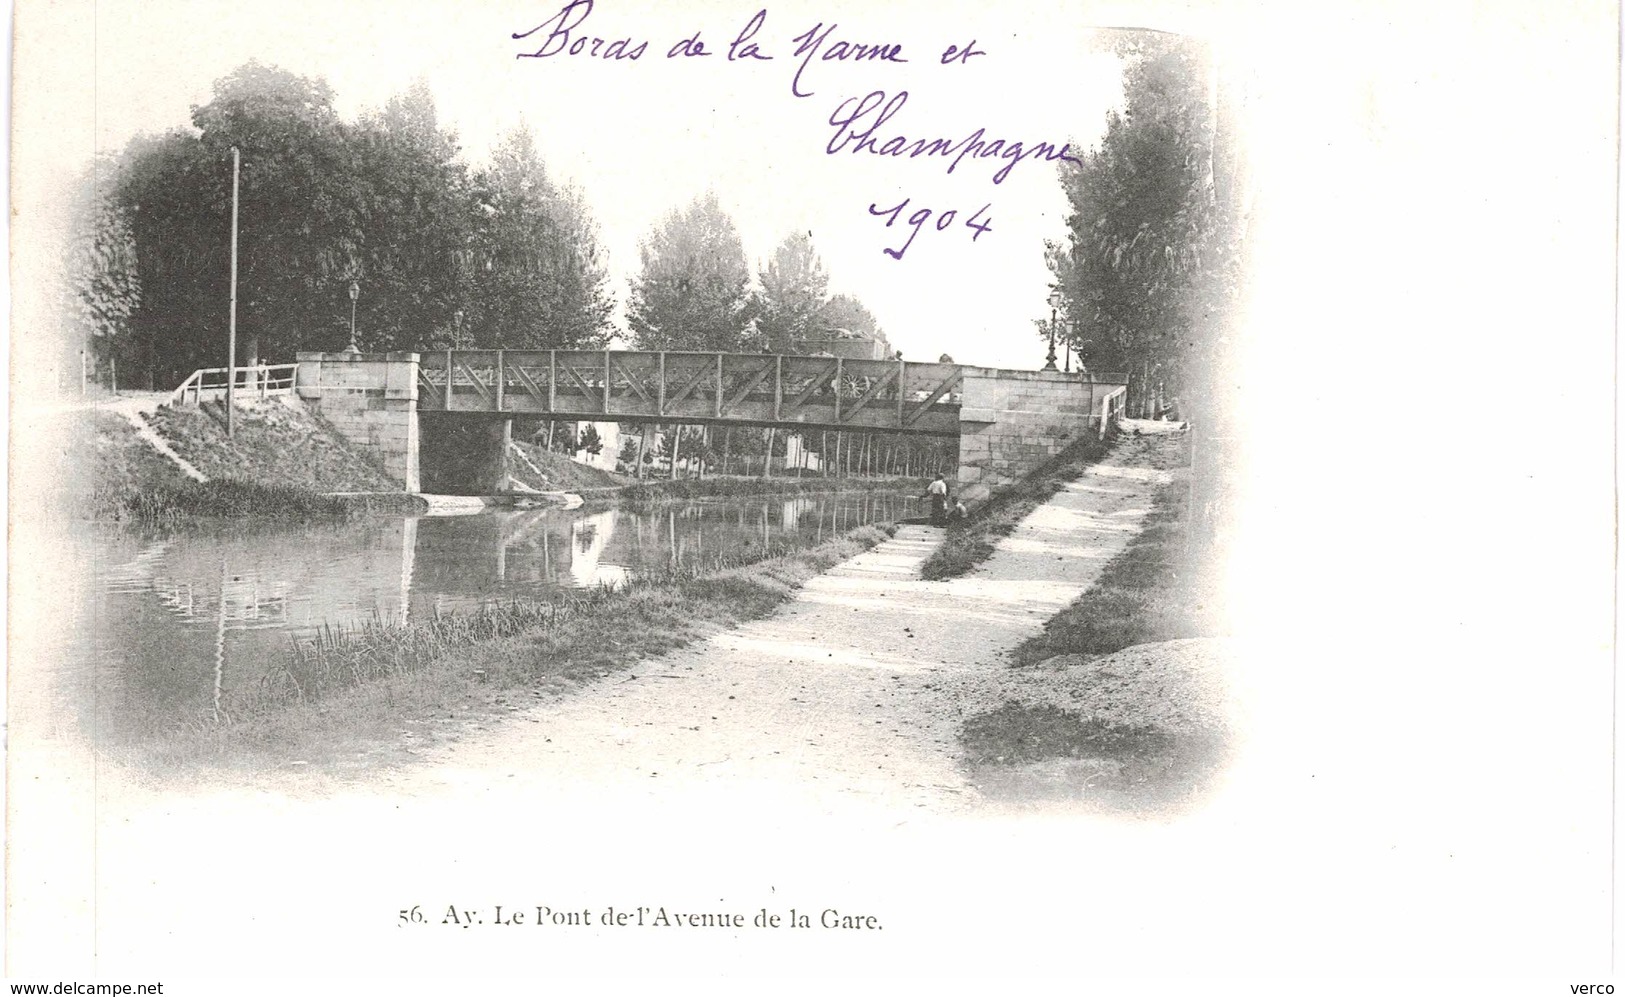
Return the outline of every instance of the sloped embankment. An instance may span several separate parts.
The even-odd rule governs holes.
[[[376,462],[358,450],[297,399],[272,399],[239,404],[233,436],[227,437],[223,409],[213,403],[198,407],[161,407],[146,418],[176,451],[211,479],[228,478],[319,492],[400,492],[401,485],[391,480]]]
[[[240,408],[234,436],[227,438],[219,406],[201,409],[160,407],[133,415],[107,407],[64,411],[31,425],[29,440],[52,458],[33,462],[25,497],[40,503],[39,514],[110,520],[172,520],[202,517],[298,518],[344,516],[371,511],[420,512],[423,502],[403,495],[381,469],[295,400],[249,404]],[[159,448],[160,444],[209,480],[201,482]],[[395,495],[338,497],[322,494],[330,492],[383,492]],[[145,438],[135,419],[153,436]]]
[[[509,463],[510,471],[516,482],[527,488],[543,491],[559,490],[576,491],[583,489],[616,488],[626,484],[629,479],[573,460],[565,455],[516,439]]]
[[[58,458],[48,470],[42,461],[38,463],[45,507],[85,515],[98,515],[121,503],[119,498],[185,487],[192,482],[182,469],[140,437],[134,425],[118,412],[88,409],[62,413],[41,427],[40,439],[49,441],[49,453]]]

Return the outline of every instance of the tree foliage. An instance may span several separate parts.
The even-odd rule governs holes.
[[[230,272],[232,147],[241,153],[238,290],[239,363],[257,356],[274,363],[291,361],[298,349],[342,350],[351,337],[352,281],[360,293],[354,305],[357,344],[367,351],[465,346],[565,348],[606,342],[613,305],[596,229],[579,193],[553,184],[523,127],[505,138],[486,168],[470,172],[454,134],[440,125],[429,88],[422,80],[354,123],[339,118],[329,85],[252,61],[215,83],[211,101],[192,110],[194,130],[132,140],[119,157],[109,205],[97,227],[106,246],[117,242],[126,229],[138,296],[125,315],[125,351],[159,383],[173,383],[197,367],[225,364]]]
[[[1063,335],[1092,369],[1130,373],[1132,403],[1141,404],[1156,383],[1166,382],[1173,393],[1181,391],[1196,356],[1217,332],[1211,318],[1219,309],[1214,296],[1228,294],[1237,256],[1236,214],[1216,199],[1214,183],[1214,109],[1209,98],[1207,63],[1191,43],[1168,36],[1129,42],[1118,50],[1125,63],[1123,110],[1109,114],[1102,143],[1076,164],[1061,164],[1061,180],[1071,208],[1066,241],[1048,245],[1048,261],[1065,299]]]
[[[121,157],[116,198],[127,213],[136,248],[137,270],[143,289],[141,304],[130,314],[132,358],[154,384],[173,384],[197,367],[222,365],[226,358],[225,333],[228,318],[230,161],[206,163],[194,136],[174,131],[166,135],[133,139]],[[224,201],[213,175],[225,173]]]
[[[62,286],[62,309],[70,327],[71,341],[89,345],[99,360],[114,357],[125,351],[130,340],[130,318],[142,299],[134,237],[127,212],[118,203],[115,196],[116,164],[100,158],[75,184]]]
[[[475,235],[470,180],[454,135],[439,126],[434,101],[422,79],[389,101],[381,112],[364,116],[351,137],[356,174],[369,182],[357,192],[365,238],[350,266],[351,277],[360,285],[357,338],[371,350],[405,350],[454,345],[458,313],[471,300],[469,249]]]
[[[743,351],[761,348],[752,330],[753,308],[750,291],[750,275],[739,232],[711,191],[684,209],[671,212],[640,245],[641,271],[632,281],[628,320],[636,348],[653,350]]]
[[[212,102],[193,109],[192,120],[200,132],[192,175],[198,183],[192,193],[199,195],[220,239],[230,241],[232,147],[241,153],[237,324],[248,357],[256,356],[255,342],[273,355],[284,356],[299,348],[341,347],[348,338],[348,284],[358,273],[364,234],[364,201],[345,126],[333,108],[333,90],[322,80],[312,80],[252,61],[214,84]]]
[[[482,220],[473,242],[469,339],[467,345],[489,347],[569,348],[602,346],[608,336],[613,303],[609,296],[607,270],[591,219],[579,191],[559,188],[550,180],[528,127],[521,125],[506,136],[494,153],[491,164],[475,177],[476,216]]]
[[[575,452],[586,452],[595,456],[601,453],[604,445],[595,424],[589,422],[582,425],[574,447]]]
[[[838,294],[833,297],[819,310],[817,321],[820,329],[842,329],[866,335],[878,334],[880,330],[875,316],[856,298],[845,294]]]
[[[810,234],[797,232],[790,235],[777,247],[767,267],[759,273],[760,291],[757,330],[766,348],[775,353],[796,352],[794,344],[806,339],[817,323],[820,311],[828,304],[828,277],[822,262],[813,248]]]

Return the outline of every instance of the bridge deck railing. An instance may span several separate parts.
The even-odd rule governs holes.
[[[635,421],[734,421],[750,423],[802,423],[814,426],[947,434],[956,431],[963,371],[958,365],[769,354],[544,350],[450,350],[423,354],[418,368],[421,411],[496,411],[587,419]]]

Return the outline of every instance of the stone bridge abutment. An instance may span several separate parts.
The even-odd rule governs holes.
[[[960,411],[959,460],[957,476],[959,499],[972,506],[984,501],[992,492],[1023,478],[1087,433],[1098,433],[1111,416],[1111,401],[1116,400],[1119,411],[1126,385],[1091,380],[1082,375],[1043,371],[1024,371],[965,367]]]
[[[299,352],[294,393],[324,418],[346,439],[378,458],[387,472],[406,492],[421,492],[418,402],[418,353],[405,352],[372,354]]]

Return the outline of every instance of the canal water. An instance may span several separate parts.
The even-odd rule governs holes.
[[[63,558],[80,568],[80,601],[53,643],[69,660],[77,704],[62,703],[95,725],[94,738],[107,745],[177,722],[210,718],[290,651],[293,642],[311,640],[325,625],[346,626],[373,620],[417,620],[432,614],[475,612],[481,605],[549,596],[562,590],[607,585],[677,566],[691,567],[770,546],[806,546],[860,525],[917,516],[919,499],[899,493],[879,492],[706,500],[647,508],[501,510],[462,516],[371,518],[352,523],[247,529],[229,524],[131,528],[102,525],[83,527],[59,544]],[[86,716],[84,694],[95,700]]]

